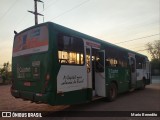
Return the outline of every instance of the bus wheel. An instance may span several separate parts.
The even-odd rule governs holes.
[[[110,87],[109,85],[108,95],[108,99],[107,97],[108,101],[112,102],[110,101],[114,101],[117,96],[117,87],[115,83],[111,83]]]

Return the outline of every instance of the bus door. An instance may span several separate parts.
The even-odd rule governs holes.
[[[136,62],[135,55],[130,53],[129,56],[129,62],[131,74],[131,89],[135,89],[136,87],[136,79],[137,81],[136,76]]]
[[[150,67],[151,69],[150,62],[148,61],[146,61],[146,68],[145,66],[146,70],[146,80],[147,78],[146,84],[150,84],[151,82],[151,71]]]
[[[91,56],[92,52],[91,54],[92,50],[91,52],[91,47],[86,47],[86,62],[87,76],[87,88],[92,88],[92,54]]]
[[[95,92],[97,96],[100,96],[105,97],[106,95],[105,79],[105,53],[104,49],[103,51],[99,51],[98,49],[98,55],[96,56],[95,71]]]

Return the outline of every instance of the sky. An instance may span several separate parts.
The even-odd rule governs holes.
[[[149,56],[149,55],[145,49],[146,49],[145,45],[149,42],[152,42],[156,40],[160,40],[160,0],[43,0],[44,4],[44,9],[42,3],[38,3],[38,12],[44,14],[44,18],[40,16],[38,19],[39,23],[50,21],[70,28],[75,30],[89,35],[120,46],[140,53]],[[19,32],[29,27],[34,25],[34,15],[26,11],[34,9],[34,0],[0,0],[0,61],[0,68],[4,62],[11,62],[12,56],[12,50],[14,35],[14,30]]]

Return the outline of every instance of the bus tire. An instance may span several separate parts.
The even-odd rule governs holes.
[[[115,83],[111,83],[109,87],[107,100],[110,102],[115,100],[117,96],[117,87]]]

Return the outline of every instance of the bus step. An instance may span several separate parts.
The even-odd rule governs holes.
[[[131,92],[132,92],[136,89],[134,88],[132,88],[128,91]]]
[[[104,97],[98,96],[94,96],[92,99],[92,101],[97,100],[102,98]]]

